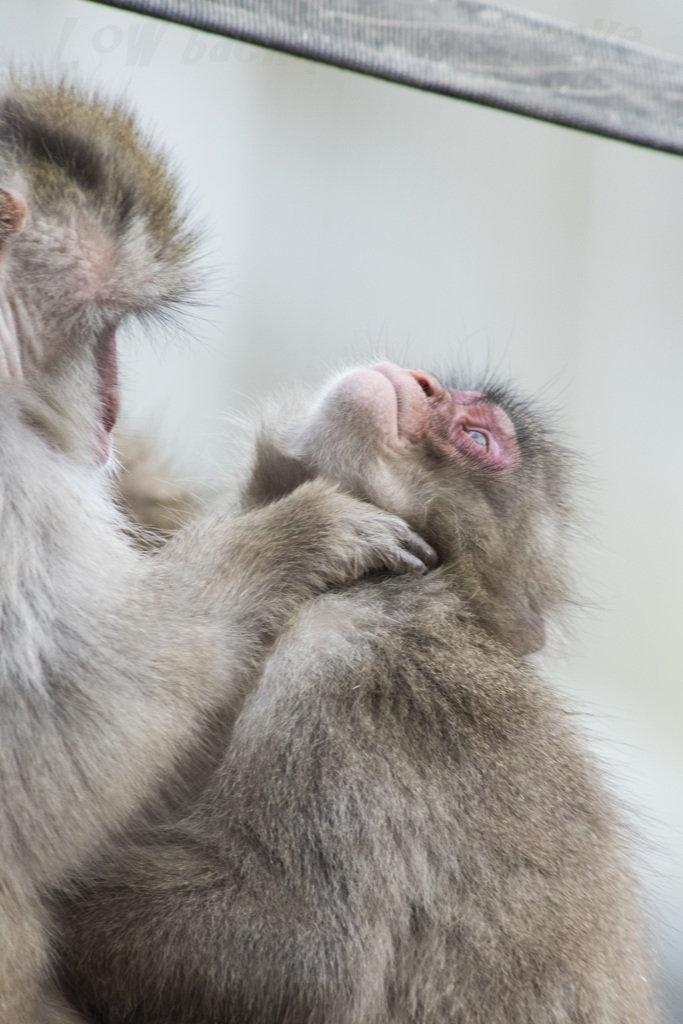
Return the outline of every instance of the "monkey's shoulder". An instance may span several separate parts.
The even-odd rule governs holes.
[[[484,666],[494,664],[496,673],[502,661],[506,670],[513,668],[527,673],[526,663],[489,630],[481,627],[474,603],[453,573],[438,569],[424,575],[414,573],[397,576],[380,576],[362,580],[345,590],[329,592],[318,597],[301,610],[286,637],[293,642],[308,641],[320,644],[323,649],[330,639],[347,642],[355,649],[384,647],[395,650],[398,643],[402,652],[412,651],[420,659],[428,646],[434,653],[443,651],[443,658],[451,664],[481,660]]]
[[[419,726],[425,733],[475,730],[506,736],[534,729],[542,720],[547,734],[550,720],[561,721],[565,715],[561,700],[521,657],[479,625],[450,577],[438,571],[424,576],[406,576],[372,582],[322,596],[309,605],[279,640],[270,658],[268,677],[287,701],[341,702],[351,715],[386,716],[410,722],[411,732]]]
[[[444,829],[465,827],[473,815],[499,828],[503,820],[520,858],[543,848],[542,862],[551,863],[565,839],[581,828],[595,834],[612,819],[590,756],[586,753],[562,698],[521,659],[470,619],[448,616],[462,607],[460,601],[442,602],[438,612],[429,610],[425,595],[434,595],[436,582],[422,588],[418,580],[365,593],[363,587],[317,599],[275,647],[260,683],[239,718],[222,777],[232,814],[240,801],[248,811],[259,801],[250,787],[256,778],[316,779],[320,815],[349,799],[368,800],[370,791],[382,806],[389,801],[393,820],[406,813],[406,792],[432,793],[429,802]],[[529,791],[544,805],[544,820],[529,838]],[[378,599],[382,591],[416,592],[414,602],[393,606]],[[546,842],[547,823],[555,822],[563,840]]]

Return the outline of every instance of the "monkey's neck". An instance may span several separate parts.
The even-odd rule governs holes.
[[[108,485],[103,471],[82,466],[65,454],[59,454],[24,422],[22,405],[11,398],[0,408],[0,534],[3,538],[3,573],[0,609],[1,662],[3,678],[18,671],[37,686],[44,675],[44,664],[55,661],[55,629],[60,626],[72,639],[84,629],[94,602],[101,604],[103,591],[114,603],[122,582],[136,572],[136,556],[122,536],[115,507],[108,495]]]

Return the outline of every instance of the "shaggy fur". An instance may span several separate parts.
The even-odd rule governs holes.
[[[257,687],[247,699],[221,763],[203,794],[180,820],[136,839],[101,862],[65,910],[65,975],[69,992],[97,1024],[504,1024],[648,1024],[654,1020],[638,900],[624,847],[621,821],[563,700],[527,664],[523,655],[542,645],[547,622],[569,598],[564,553],[571,520],[568,490],[573,462],[533,410],[505,389],[482,386],[480,420],[513,425],[504,472],[453,448],[437,411],[422,430],[396,438],[371,371],[361,369],[335,380],[291,423],[285,415],[261,431],[244,506],[265,509],[300,482],[321,476],[406,518],[437,549],[441,565],[426,576],[372,577],[345,591],[316,597],[280,635]],[[431,377],[432,397],[444,397]]]

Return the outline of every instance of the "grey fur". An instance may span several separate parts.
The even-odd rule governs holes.
[[[299,606],[331,586],[343,586],[368,570],[384,566],[400,572],[412,567],[430,551],[401,521],[344,495],[329,484],[314,482],[278,502],[236,519],[227,515],[202,516],[153,557],[134,549],[126,538],[122,516],[116,511],[101,448],[115,414],[112,333],[126,314],[155,315],[183,300],[193,287],[194,240],[177,208],[176,186],[159,154],[139,135],[128,112],[68,86],[13,79],[0,106],[0,792],[0,1023],[5,1024],[60,1024],[77,1019],[52,989],[47,952],[53,928],[45,897],[161,791],[177,768],[190,777],[201,768],[206,735],[219,715],[229,728],[271,642]]]
[[[117,432],[115,442],[117,466],[116,481],[116,497],[130,524],[131,537],[144,549],[152,550],[161,546],[183,525],[197,516],[206,503],[172,477],[168,467],[154,457],[148,444],[140,438]]]
[[[523,655],[541,645],[547,621],[572,595],[566,580],[565,549],[571,522],[572,459],[529,406],[504,389],[483,386],[485,407],[503,409],[514,425],[520,460],[507,472],[487,471],[467,457],[449,454],[435,426],[395,446],[374,403],[348,384],[352,376],[336,379],[297,419],[264,428],[257,442],[254,470],[245,488],[245,506],[266,508],[301,481],[319,474],[403,517],[435,546],[442,564],[427,576],[373,577],[343,592],[317,596],[282,633],[238,719],[222,763],[202,795],[176,825],[138,836],[100,862],[65,910],[64,972],[68,989],[96,1024],[650,1024],[654,1020],[639,901],[628,861],[626,831],[564,701],[529,667]]]

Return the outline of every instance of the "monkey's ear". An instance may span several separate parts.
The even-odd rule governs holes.
[[[18,192],[0,187],[0,252],[8,239],[20,232],[26,218],[27,208],[26,200]]]
[[[256,439],[252,471],[247,484],[242,493],[242,503],[244,508],[251,508],[272,502],[288,494],[301,484],[311,479],[312,475],[300,461],[286,452],[269,437],[263,430]]]

